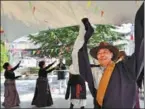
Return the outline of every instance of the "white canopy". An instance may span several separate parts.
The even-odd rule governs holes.
[[[78,25],[83,17],[88,17],[92,24],[112,24],[119,25],[123,23],[134,23],[134,20],[136,12],[142,3],[144,1],[91,1],[30,1],[1,1],[1,26],[3,29],[5,34],[1,34],[2,39],[6,39],[11,42],[17,38],[21,37],[30,33],[34,33],[40,31],[38,30],[42,30],[50,28],[56,28],[75,25]]]

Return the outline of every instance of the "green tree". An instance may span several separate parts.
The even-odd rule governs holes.
[[[3,41],[0,41],[1,49],[1,53],[0,51],[1,55],[0,53],[1,57],[0,66],[0,72],[4,71],[3,70],[2,66],[3,66],[4,63],[8,61],[9,57],[8,55],[8,51]]]
[[[88,45],[90,46],[88,47],[93,47],[97,45],[95,44],[99,44],[99,43],[104,41],[105,42],[113,43],[115,41],[120,40],[118,39],[123,40],[123,39],[120,35],[119,33],[112,31],[111,30],[111,29],[115,29],[115,27],[111,25],[96,25],[95,24],[96,28],[93,35],[90,39]]]
[[[39,55],[41,56],[43,55],[51,57],[58,57],[62,55],[66,60],[66,62],[69,66],[71,63],[71,58],[72,48],[79,31],[79,26],[72,26],[70,27],[61,28],[57,29],[54,29],[42,31],[39,32],[38,35],[32,36],[34,35],[29,35],[29,39],[35,44],[39,44],[42,46],[39,48],[41,51]],[[115,28],[114,26],[108,25],[96,25],[97,28],[95,30],[93,35],[89,41],[88,46],[88,48],[96,46],[96,44],[102,41],[108,41],[110,42],[115,41],[120,38],[118,33],[111,31],[111,28]]]
[[[46,56],[53,57],[57,57],[61,56],[65,57],[67,65],[68,64],[70,64],[71,60],[71,56],[70,56],[74,42],[78,34],[79,28],[78,26],[73,26],[69,27],[61,28],[58,29],[54,29],[42,31],[39,32],[38,35],[34,36],[33,35],[29,35],[30,40],[34,42],[34,44],[39,44],[42,46],[39,48],[41,51],[39,55],[40,56],[44,55]]]

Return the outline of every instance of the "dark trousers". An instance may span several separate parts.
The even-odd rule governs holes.
[[[95,90],[94,88],[94,98],[93,99],[94,109],[101,109],[101,108],[97,102],[96,98],[97,92],[96,88]]]

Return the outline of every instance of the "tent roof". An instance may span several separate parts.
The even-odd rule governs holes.
[[[30,1],[32,2],[26,1],[2,1],[1,18],[1,23],[3,30],[4,28],[5,36],[2,36],[2,39],[8,39],[8,41],[12,41],[20,37],[28,34],[37,32],[40,30],[42,30],[50,28],[57,28],[74,25],[78,25],[83,17],[88,17],[91,23],[96,24],[112,24],[119,25],[123,23],[134,23],[134,20],[136,12],[140,6],[143,1],[138,1],[136,4],[136,1],[90,1],[92,2],[84,1]],[[101,11],[105,12],[104,13],[103,16],[101,16]]]

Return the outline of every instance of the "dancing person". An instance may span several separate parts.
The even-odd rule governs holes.
[[[14,67],[12,67],[9,62],[4,63],[3,67],[5,70],[4,75],[5,79],[4,86],[4,101],[2,105],[7,108],[9,108],[19,106],[20,102],[19,95],[17,91],[16,86],[15,80],[21,77],[22,76],[15,76],[14,70],[16,70],[19,66],[21,62],[21,61]]]
[[[91,56],[95,59],[99,61],[100,66],[99,69],[96,66],[96,73],[91,71],[90,73],[91,66],[87,67],[89,63],[83,63],[79,62],[80,67],[82,64],[84,69],[85,68],[84,72],[80,72],[83,77],[88,83],[90,90],[91,91],[94,98],[94,107],[95,109],[108,108],[135,108],[136,103],[136,99],[137,93],[136,94],[137,88],[137,80],[143,69],[144,61],[144,53],[143,55],[144,49],[144,5],[143,3],[137,12],[135,20],[135,52],[128,58],[127,56],[123,61],[116,63],[114,62],[117,58],[119,51],[116,47],[108,43],[104,42],[102,42],[97,46],[91,49],[90,52]],[[88,62],[88,58],[84,58],[83,62]],[[97,75],[100,71],[101,75],[99,78]],[[84,53],[85,52],[86,53],[83,49],[81,52]],[[84,55],[83,53],[82,55],[80,57]],[[94,87],[91,86],[95,85],[94,86]]]
[[[85,67],[87,67],[82,65],[82,64],[86,65],[86,63],[90,64],[86,61],[84,61],[84,58],[88,58],[88,56],[84,53],[87,52],[86,45],[88,40],[93,33],[93,28],[88,28],[91,27],[91,26],[87,18],[83,18],[81,21],[79,33],[79,35],[78,35],[73,47],[72,56],[72,65],[70,66],[70,70],[71,76],[68,82],[68,86],[67,89],[65,99],[68,99],[70,92],[71,94],[71,100],[70,109],[73,109],[74,105],[79,105],[81,109],[84,109],[86,105],[86,90],[85,81],[80,74],[80,72],[82,72],[86,69]],[[81,59],[81,66],[79,63]],[[80,52],[84,50],[85,50],[85,52]],[[81,57],[79,56],[84,55]],[[80,68],[82,68],[83,66],[83,69]],[[71,88],[71,93],[70,91]]]
[[[65,98],[67,100],[71,94],[70,101],[70,109],[71,109],[75,108],[73,107],[79,105],[80,109],[84,109],[86,105],[86,87],[85,80],[78,74],[74,74],[74,72],[73,74],[74,70],[72,66],[70,66],[70,74],[69,81],[68,81],[66,93]]]
[[[39,64],[40,70],[39,68],[38,77],[36,83],[35,93],[31,104],[36,106],[37,107],[44,107],[53,105],[53,102],[51,94],[50,87],[48,81],[47,74],[52,72],[52,71],[56,69],[56,67],[54,67],[50,69],[49,69],[56,61],[51,64],[50,63],[47,67],[45,64],[45,61],[40,61]],[[50,70],[47,70],[48,69]]]

